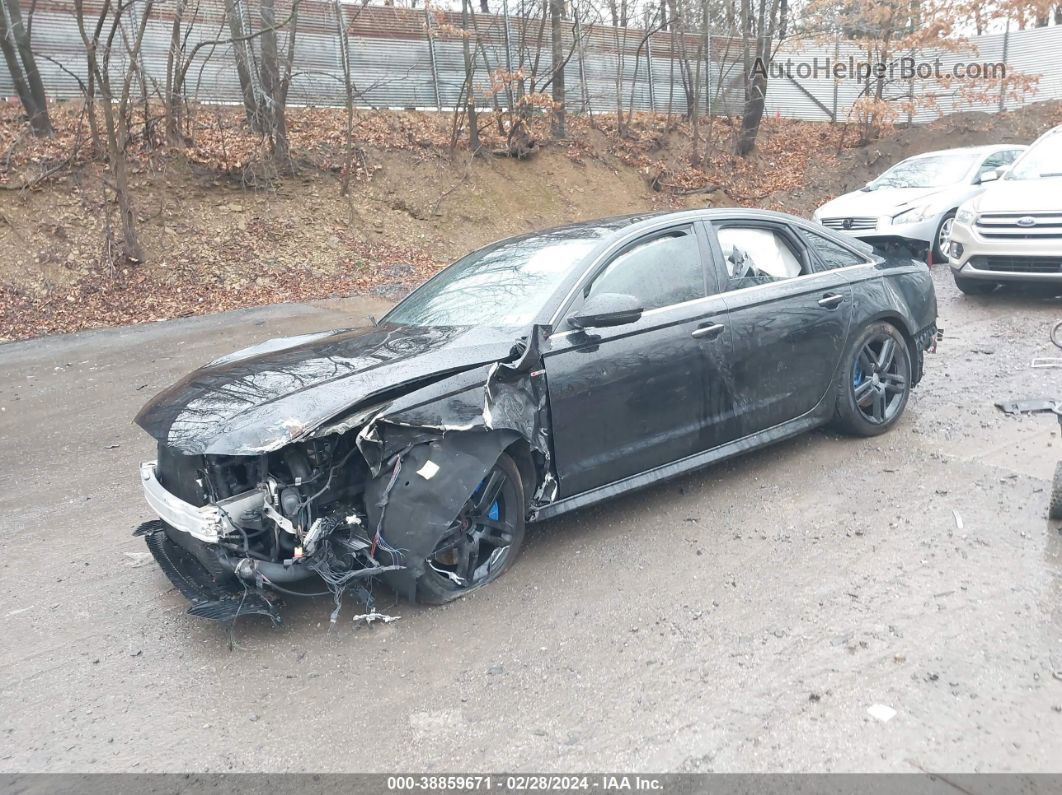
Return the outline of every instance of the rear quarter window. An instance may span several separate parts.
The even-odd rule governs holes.
[[[815,252],[826,269],[836,269],[866,263],[866,259],[823,236],[798,226],[798,232],[810,248]]]

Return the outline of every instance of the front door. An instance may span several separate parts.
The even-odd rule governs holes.
[[[585,285],[566,315],[574,313],[585,299],[599,292],[634,295],[645,310],[639,322],[616,327],[575,330],[560,324],[544,357],[548,382],[555,454],[561,497],[578,494],[676,460],[711,446],[711,416],[727,412],[729,405],[718,376],[730,344],[725,322],[725,303],[706,283],[709,250],[703,230],[693,224],[648,234],[608,259]]]

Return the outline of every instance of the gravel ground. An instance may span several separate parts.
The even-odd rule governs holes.
[[[150,394],[210,357],[266,337],[330,327],[381,308],[370,300],[284,306],[0,346],[0,534],[0,771],[349,771],[632,770],[655,771],[1062,771],[1062,535],[1045,517],[1051,471],[1062,454],[1057,425],[1051,417],[1007,418],[991,406],[998,399],[1062,395],[1062,370],[1030,369],[1032,356],[1053,354],[1046,335],[1062,304],[1031,294],[962,298],[939,268],[936,273],[945,338],[899,427],[885,437],[861,441],[819,431],[711,469],[536,527],[518,567],[491,588],[444,608],[391,607],[402,620],[383,627],[353,628],[350,609],[330,633],[327,598],[294,605],[278,631],[256,618],[238,625],[233,651],[220,627],[185,616],[185,605],[130,532],[148,513],[138,492],[137,463],[152,456],[152,442],[129,421]],[[867,712],[876,704],[896,711],[886,723]]]

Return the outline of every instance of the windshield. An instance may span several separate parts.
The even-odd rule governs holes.
[[[383,320],[395,323],[423,326],[522,326],[532,322],[548,298],[564,278],[610,229],[605,227],[575,227],[554,230],[499,242],[468,254],[415,291],[395,307]]]
[[[901,162],[881,175],[867,186],[870,191],[886,187],[903,188],[928,188],[945,186],[961,181],[977,159],[976,154],[950,154],[914,158]]]
[[[1036,143],[1013,165],[1004,177],[1010,180],[1024,180],[1062,176],[1062,133],[1056,132]]]

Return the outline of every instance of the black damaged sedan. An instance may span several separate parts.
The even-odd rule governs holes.
[[[144,495],[157,517],[138,528],[160,565],[200,616],[222,620],[257,612],[278,620],[280,599],[291,594],[320,593],[353,594],[371,611],[375,583],[381,579],[406,598],[440,604],[489,583],[507,570],[520,552],[527,522],[552,517],[829,423],[856,435],[882,434],[897,422],[922,374],[924,353],[935,341],[936,301],[927,267],[914,261],[887,264],[858,242],[785,214],[735,209],[632,216],[581,223],[503,240],[469,254],[418,288],[379,322],[365,327],[272,340],[211,362],[152,399],[135,421],[158,441],[158,459],[140,466]]]

